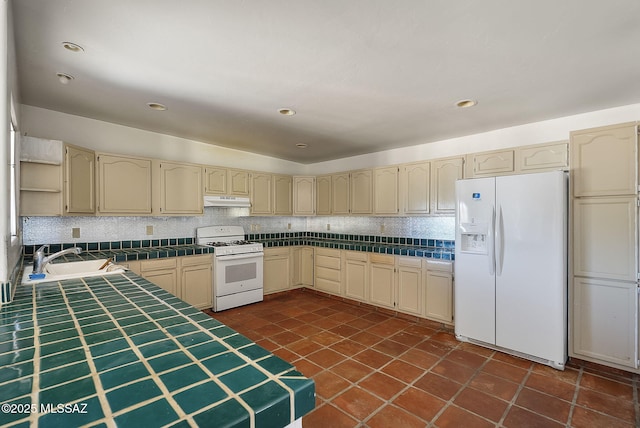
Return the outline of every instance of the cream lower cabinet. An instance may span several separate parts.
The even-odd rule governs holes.
[[[367,301],[368,297],[369,281],[369,266],[367,253],[355,251],[342,251],[343,262],[342,266],[344,282],[344,295],[348,298],[361,301]]]
[[[193,256],[176,257],[121,263],[126,267],[172,294],[199,309],[212,308],[213,276],[213,262],[212,255],[195,255]]]
[[[268,294],[288,290],[291,285],[291,273],[292,271],[290,253],[289,247],[273,247],[264,249],[263,276],[264,294]]]
[[[425,316],[430,319],[437,320],[450,324],[453,322],[453,262],[434,261],[426,260],[426,277]]]
[[[424,288],[423,259],[415,257],[397,257],[397,310],[419,316],[423,315],[423,292]]]
[[[179,297],[186,302],[199,309],[205,309],[213,307],[212,294],[213,296],[213,262],[212,255],[196,255],[192,256],[179,257],[180,267],[180,281],[181,293]]]
[[[587,278],[575,278],[573,286],[573,352],[575,356],[635,369],[638,369],[638,337],[637,333],[638,323],[637,315],[638,297],[637,287],[636,283]]]
[[[291,248],[291,254],[293,274],[292,275],[292,286],[313,286],[314,282],[314,252],[313,247],[295,246]]]
[[[97,161],[97,213],[105,215],[149,215],[152,211],[152,159],[139,158],[98,153],[96,157]]]
[[[370,279],[369,302],[375,305],[392,309],[396,309],[396,286],[395,263],[395,257],[392,255],[385,255],[373,253],[369,253],[369,277]]]
[[[314,288],[331,294],[342,295],[342,280],[341,257],[341,251],[336,249],[322,248],[316,248],[314,258]]]

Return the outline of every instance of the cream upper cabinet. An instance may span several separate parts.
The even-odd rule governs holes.
[[[316,199],[315,195],[316,189],[316,181],[315,177],[305,176],[295,176],[293,179],[293,201],[294,205],[293,210],[293,215],[298,215],[307,216],[315,214],[315,205]]]
[[[395,309],[396,305],[395,296],[396,289],[395,258],[393,255],[384,255],[373,253],[369,253],[369,277],[370,279],[369,300],[372,304],[388,308]]]
[[[274,199],[273,206],[274,210],[273,215],[292,215],[293,211],[293,180],[291,176],[285,175],[279,175],[273,174],[273,195]]]
[[[637,283],[604,280],[600,279],[575,277],[573,287],[573,326],[572,355],[596,361],[602,363],[608,363],[618,366],[638,368],[638,337],[637,302]]]
[[[422,259],[415,257],[397,257],[397,283],[398,287],[397,308],[400,311],[420,316],[423,316],[423,297],[424,283]]]
[[[251,214],[262,215],[268,215],[273,213],[273,206],[272,204],[273,200],[272,193],[273,195],[272,174],[253,172],[250,176],[251,190],[250,194],[251,202]]]
[[[20,170],[20,215],[25,216],[58,216],[62,215],[62,210],[63,194],[62,165],[42,162],[25,161],[21,161]]]
[[[316,176],[316,215],[332,215],[332,180],[331,175],[325,175],[323,176]]]
[[[466,155],[466,166],[465,177],[474,177],[493,176],[513,173],[515,169],[515,154],[513,149],[503,150],[479,153],[474,153]]]
[[[264,265],[263,269],[264,283],[264,293],[267,294],[286,290],[290,288],[291,263],[289,247],[273,247],[264,249]]]
[[[241,196],[248,197],[250,192],[249,173],[248,171],[235,169],[227,169],[227,194],[234,196]]]
[[[351,172],[350,184],[351,208],[351,214],[373,214],[373,198],[374,192],[373,171],[369,169]]]
[[[451,214],[455,213],[455,181],[459,179],[463,178],[464,159],[460,157],[435,160],[431,163],[431,167],[432,179],[431,177],[432,192],[431,213],[447,213]]]
[[[568,144],[566,141],[551,143],[532,146],[518,147],[515,152],[516,156],[516,173],[539,172],[555,169],[567,169],[569,165]]]
[[[225,195],[228,193],[227,188],[227,180],[228,172],[226,168],[208,166],[204,168],[204,194],[209,195]]]
[[[152,161],[149,159],[97,153],[97,160],[98,169],[97,179],[98,213],[108,215],[137,215],[152,214]]]
[[[350,174],[348,173],[332,174],[332,188],[331,192],[332,210],[332,214],[350,214]]]
[[[65,145],[64,182],[65,206],[64,208],[65,214],[95,214],[95,178],[96,174],[95,167],[95,152],[93,151],[69,145]]]
[[[431,162],[421,162],[403,165],[400,169],[401,175],[400,179],[402,214],[428,214],[430,211],[430,188]]]
[[[354,251],[342,251],[343,260],[344,290],[345,297],[365,302],[368,298],[369,278],[369,266],[367,253]]]
[[[638,160],[637,143],[637,127],[635,123],[625,124],[572,132],[571,137],[571,167],[573,174],[573,193],[574,197],[591,196],[605,196],[638,194],[637,165]]]
[[[399,185],[399,169],[396,165],[392,167],[379,168],[373,169],[374,181],[374,214],[398,215],[399,211],[398,195]]]
[[[203,204],[202,168],[198,165],[161,161],[155,161],[156,166],[155,169],[160,179],[154,180],[158,183],[155,187],[159,194],[155,206],[156,212],[163,215],[186,215],[203,214],[204,209]]]
[[[432,319],[442,321],[446,323],[453,323],[453,264],[450,262],[426,260],[426,285],[425,308],[425,316]]]
[[[635,282],[637,278],[638,266],[638,252],[636,242],[638,233],[636,217],[637,208],[637,197],[633,196],[626,197],[608,197],[576,198],[573,202],[573,247],[574,275],[612,279]]]

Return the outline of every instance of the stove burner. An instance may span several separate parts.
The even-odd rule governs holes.
[[[217,247],[227,246],[242,245],[246,245],[253,244],[253,242],[244,240],[236,240],[238,241],[222,242],[211,242],[206,244],[212,246]]]

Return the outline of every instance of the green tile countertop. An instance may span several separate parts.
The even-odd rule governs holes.
[[[123,274],[49,282],[18,287],[14,301],[0,309],[0,426],[133,426],[205,426],[282,427],[305,415],[315,407],[314,383],[295,370],[293,366],[228,327],[133,273],[127,272]]]

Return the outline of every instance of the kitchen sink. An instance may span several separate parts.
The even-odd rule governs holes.
[[[51,263],[46,265],[43,270],[44,278],[31,279],[30,275],[33,269],[31,265],[25,267],[23,273],[22,284],[32,284],[42,282],[95,276],[108,275],[120,273],[125,271],[124,267],[110,263],[104,268],[100,270],[100,267],[104,265],[108,259],[99,259],[94,260],[60,263]]]

